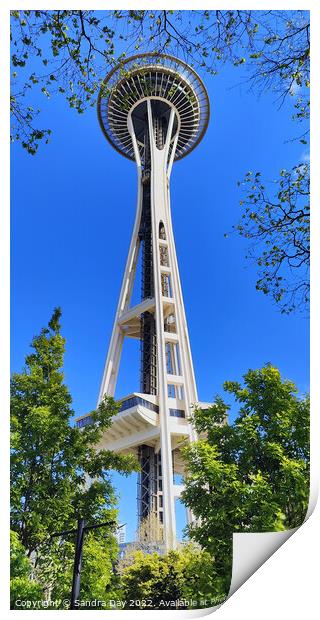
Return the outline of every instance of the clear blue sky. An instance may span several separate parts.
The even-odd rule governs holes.
[[[81,115],[69,109],[61,96],[48,100],[40,92],[36,100],[42,109],[39,125],[53,129],[51,144],[41,147],[34,158],[17,145],[12,148],[12,371],[21,371],[31,338],[48,320],[54,307],[62,306],[63,334],[66,338],[65,380],[72,394],[75,414],[80,416],[95,407],[132,229],[136,203],[136,173],[134,164],[117,154],[106,141],[99,127],[95,108]],[[244,75],[240,69],[227,66],[216,76],[202,75],[208,90],[212,110],[209,128],[203,141],[191,155],[174,165],[171,183],[172,215],[199,396],[201,400],[209,401],[218,393],[222,394],[222,384],[226,379],[239,380],[249,367],[257,368],[269,361],[279,368],[283,376],[294,380],[302,393],[309,389],[308,321],[300,315],[282,316],[269,299],[255,290],[256,268],[245,261],[247,242],[233,234],[224,237],[240,217],[240,194],[237,182],[248,170],[261,171],[266,179],[276,179],[281,168],[289,168],[305,155],[305,147],[298,142],[285,142],[299,132],[290,119],[292,112],[292,99],[278,111],[274,94],[265,93],[259,98],[245,87],[236,86]],[[125,344],[116,396],[120,397],[139,389],[139,350],[136,342],[129,339]],[[134,515],[136,488],[134,475],[127,480],[114,476],[120,495],[120,520],[128,523],[128,538],[132,538],[136,525]]]

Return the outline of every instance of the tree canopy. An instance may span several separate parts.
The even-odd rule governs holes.
[[[209,553],[192,544],[188,544],[163,555],[157,553],[146,554],[141,551],[134,551],[123,563],[119,568],[121,588],[121,597],[125,602],[125,609],[196,609],[209,607],[219,604],[226,598],[228,590],[225,586],[225,580],[217,574],[213,560]]]
[[[186,486],[181,499],[193,512],[198,521],[188,528],[190,536],[213,555],[219,574],[224,575],[231,570],[233,532],[259,532],[276,531],[293,528],[301,525],[306,514],[309,495],[309,397],[299,398],[294,383],[282,379],[279,371],[270,364],[260,369],[248,371],[244,376],[244,384],[228,380],[224,385],[224,390],[233,396],[239,411],[233,424],[226,424],[226,416],[230,406],[218,395],[212,407],[206,410],[196,409],[193,414],[193,421],[200,436],[199,441],[189,445],[184,449],[187,468]]]
[[[152,51],[177,55],[194,66],[215,75],[222,63],[230,62],[235,66],[249,67],[245,77],[250,87],[260,90],[274,90],[280,103],[289,95],[294,95],[299,88],[299,97],[295,99],[296,117],[301,119],[308,115],[308,100],[305,88],[309,87],[309,55],[310,51],[309,30],[309,13],[305,11],[206,10],[202,11],[165,10],[95,11],[73,10],[23,11],[13,10],[11,14],[12,68],[12,84],[11,107],[13,118],[12,140],[22,140],[22,144],[31,154],[36,152],[39,141],[49,136],[51,128],[38,128],[33,124],[39,110],[28,104],[33,89],[41,90],[43,97],[50,97],[58,93],[65,97],[71,108],[83,113],[88,106],[95,105],[98,92],[106,73],[126,56],[140,52]]]
[[[71,396],[64,382],[62,371],[65,341],[60,332],[60,310],[56,308],[48,324],[32,341],[32,352],[27,356],[24,371],[13,375],[11,383],[11,427],[12,431],[11,450],[11,525],[32,564],[47,595],[70,587],[74,545],[72,537],[65,540],[51,537],[54,533],[74,529],[78,517],[86,518],[88,524],[110,521],[114,523],[100,535],[87,536],[87,557],[84,561],[84,582],[88,591],[96,590],[99,581],[100,594],[104,584],[110,584],[112,564],[117,555],[117,545],[113,534],[117,525],[116,494],[111,481],[110,472],[115,470],[126,475],[138,468],[138,463],[132,455],[122,456],[106,450],[97,451],[96,447],[102,435],[109,427],[119,407],[112,398],[106,398],[91,415],[95,424],[79,429],[72,424]],[[100,563],[101,553],[105,560]]]
[[[48,324],[32,341],[32,352],[27,356],[24,371],[13,375],[11,388],[12,402],[12,464],[11,607],[16,608],[17,599],[36,601],[60,601],[58,608],[64,608],[69,597],[74,553],[74,536],[52,537],[57,531],[74,529],[77,516],[85,517],[89,524],[110,520],[114,520],[114,527],[88,533],[85,538],[81,593],[81,600],[102,601],[110,609],[113,599],[123,601],[126,608],[201,608],[219,604],[227,595],[231,578],[233,532],[258,532],[282,530],[299,526],[305,517],[309,494],[309,397],[299,398],[294,383],[282,379],[279,371],[271,365],[245,373],[243,384],[231,380],[224,384],[225,391],[233,396],[238,415],[232,425],[225,424],[229,406],[219,395],[208,410],[195,409],[192,418],[200,439],[183,448],[187,471],[182,500],[197,519],[187,530],[193,542],[163,556],[133,545],[124,559],[118,561],[118,547],[114,534],[117,519],[115,491],[111,483],[110,470],[117,470],[126,475],[139,467],[133,456],[120,456],[108,451],[94,449],[118,409],[112,398],[106,398],[92,415],[95,424],[80,429],[71,425],[71,397],[64,382],[62,369],[65,342],[60,332],[60,310],[56,308]],[[144,524],[146,543],[152,534],[152,523]]]
[[[32,564],[29,558],[26,557],[25,549],[19,539],[17,532],[11,531],[10,534],[10,605],[11,609],[16,608],[16,602],[18,599],[27,600],[31,602],[41,600],[42,596],[42,589],[40,584],[36,580],[31,580],[32,568]]]
[[[282,313],[288,314],[295,310],[305,312],[309,305],[310,285],[309,277],[310,257],[310,207],[309,198],[310,190],[309,163],[302,163],[291,170],[282,170],[279,179],[266,185],[262,181],[260,172],[254,173],[248,172],[242,184],[245,196],[240,202],[244,210],[240,221],[234,228],[243,237],[253,241],[247,256],[258,264],[259,278],[256,284],[256,289],[270,295],[279,306]]]

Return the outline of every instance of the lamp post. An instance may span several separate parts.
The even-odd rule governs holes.
[[[111,526],[116,524],[116,522],[111,520],[103,523],[89,526],[86,525],[85,519],[81,518],[78,518],[77,523],[77,529],[54,533],[52,537],[64,536],[76,533],[75,550],[72,585],[70,601],[70,609],[72,610],[77,609],[76,603],[79,599],[80,588],[83,548],[84,538],[85,532],[103,527]]]
[[[75,609],[75,604],[79,597],[80,590],[82,562],[83,548],[84,537],[85,523],[85,519],[78,519],[77,532],[75,546],[75,552],[73,573],[73,577],[71,595],[71,600],[70,609]]]

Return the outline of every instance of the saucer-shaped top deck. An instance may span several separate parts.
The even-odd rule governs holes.
[[[154,100],[154,105],[160,105],[161,101],[166,102],[175,109],[178,121],[179,135],[175,155],[175,160],[181,159],[196,147],[201,140],[207,128],[209,117],[209,102],[207,92],[201,79],[191,67],[179,59],[165,54],[148,53],[134,56],[127,59],[113,69],[106,77],[100,90],[98,101],[98,115],[101,128],[106,137],[115,149],[127,158],[135,160],[132,141],[128,126],[128,117],[135,109],[135,130],[139,121],[139,105],[148,99]]]

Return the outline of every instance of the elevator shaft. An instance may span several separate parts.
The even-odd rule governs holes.
[[[161,453],[155,454],[154,448],[142,444],[139,448],[138,455],[141,468],[138,483],[138,517],[141,531],[139,535],[140,539],[148,538],[153,539],[161,537],[163,518],[163,513],[159,511],[159,504],[162,499],[162,492],[159,498],[159,466],[161,469]],[[139,235],[142,251],[141,300],[154,297],[154,273],[152,217],[151,210],[151,175],[150,138],[148,126],[147,110],[146,109],[144,131],[144,148],[143,169],[141,181],[142,185],[142,207]],[[150,312],[144,312],[141,317],[141,392],[146,394],[157,395],[157,343],[156,324],[154,314]],[[160,114],[153,114],[153,127],[154,137],[158,148],[162,149],[165,141],[166,123]]]
[[[144,145],[143,174],[142,172],[142,208],[139,235],[142,251],[141,300],[154,297],[153,253],[152,232],[151,199],[151,180],[150,170],[151,166],[150,149],[150,139],[148,125],[147,110],[145,105],[144,133],[143,137]],[[141,352],[140,375],[140,386],[141,392],[146,394],[157,395],[157,341],[155,319],[153,314],[149,312],[144,312],[141,317]],[[163,115],[163,108],[154,107],[153,114],[153,131],[157,147],[161,150],[164,146],[167,128],[167,120]]]

